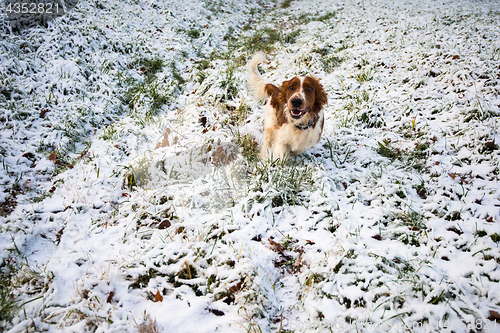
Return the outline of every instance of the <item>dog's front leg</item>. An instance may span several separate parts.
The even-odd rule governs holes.
[[[277,158],[283,159],[287,154],[289,152],[289,148],[287,143],[281,140],[277,140],[274,144],[272,148],[273,154],[274,157]]]
[[[261,159],[265,160],[266,159],[269,157],[270,149],[270,147],[265,145],[265,143],[263,147],[262,147],[259,155]]]
[[[266,159],[270,156],[273,144],[274,144],[275,136],[275,129],[273,124],[266,124],[264,131],[264,143],[261,149],[260,156],[262,159]]]

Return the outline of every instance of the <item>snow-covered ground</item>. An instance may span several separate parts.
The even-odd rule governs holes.
[[[500,3],[496,1],[312,1],[194,1],[94,0],[81,3],[45,27],[11,30],[8,17],[0,13],[0,254],[0,329],[9,332],[403,332],[500,332],[500,143]],[[319,77],[329,96],[323,139],[308,152],[285,161],[260,161],[254,157],[262,141],[263,103],[253,98],[245,82],[245,63],[258,49],[268,52],[270,62],[260,65],[264,75],[276,84],[299,73]]]

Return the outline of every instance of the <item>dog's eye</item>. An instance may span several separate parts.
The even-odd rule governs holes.
[[[305,90],[308,92],[312,92],[313,90],[313,88],[311,87],[309,87]]]
[[[295,88],[293,86],[289,86],[288,90],[293,90]]]

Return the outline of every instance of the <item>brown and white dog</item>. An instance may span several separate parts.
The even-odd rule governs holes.
[[[249,83],[254,92],[256,98],[270,97],[264,108],[265,114],[264,124],[265,140],[261,150],[260,156],[265,159],[272,153],[274,157],[282,158],[290,152],[299,154],[310,148],[320,140],[324,124],[324,115],[322,108],[327,102],[327,95],[318,80],[311,76],[297,76],[283,83],[279,88],[267,81],[258,71],[258,65],[266,60],[265,55],[259,52],[251,59],[247,66]]]

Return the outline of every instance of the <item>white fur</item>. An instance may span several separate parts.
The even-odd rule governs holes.
[[[296,98],[301,98],[299,99],[304,100],[306,98],[304,88],[303,90],[303,85],[305,78],[304,76],[301,76],[299,77],[301,86],[300,90],[293,95],[292,94],[291,99]]]
[[[247,65],[248,81],[253,90],[255,98],[264,98],[268,97],[265,91],[265,85],[269,83],[260,73],[258,70],[258,65],[266,60],[265,54],[261,52],[257,52],[249,62]]]

